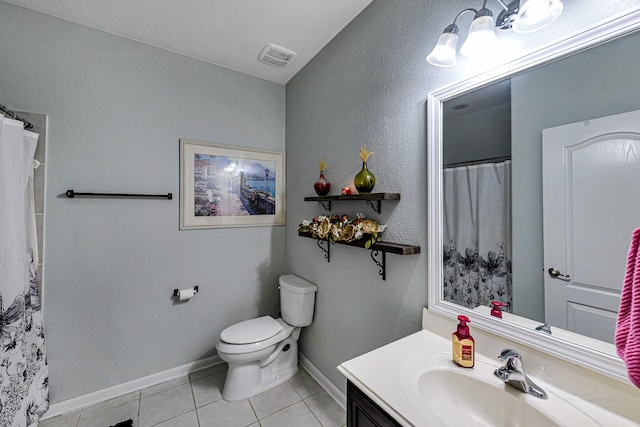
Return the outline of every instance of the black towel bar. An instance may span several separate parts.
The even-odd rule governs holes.
[[[88,197],[99,198],[103,197],[108,198],[161,198],[165,199],[172,200],[172,193],[162,194],[139,194],[117,193],[104,193],[82,192],[76,192],[73,190],[67,190],[65,195],[69,198],[82,197]]]

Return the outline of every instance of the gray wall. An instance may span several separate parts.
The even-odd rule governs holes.
[[[301,350],[335,385],[344,389],[346,380],[335,369],[341,362],[420,329],[421,308],[426,305],[426,234],[425,145],[432,142],[426,140],[426,99],[429,92],[476,74],[492,65],[478,65],[460,57],[456,68],[444,69],[431,66],[424,60],[444,28],[464,5],[454,2],[403,0],[398,2],[375,0],[287,85],[288,224],[286,233],[287,261],[291,271],[317,284],[319,288],[314,323],[303,331]],[[368,165],[377,177],[376,191],[402,192],[402,201],[383,205],[383,215],[377,216],[366,205],[353,202],[334,205],[334,213],[363,212],[389,225],[384,240],[418,244],[424,248],[420,256],[388,256],[387,282],[381,280],[367,252],[355,248],[334,246],[331,263],[327,264],[314,242],[297,236],[296,223],[324,212],[320,206],[303,201],[304,196],[313,195],[313,183],[317,177],[317,161],[324,156],[330,164],[325,173],[334,185],[333,193],[351,182],[360,165],[357,150],[364,143],[375,152]],[[499,34],[514,42],[513,49],[504,54],[518,56],[579,31],[594,22],[609,18],[625,8],[637,7],[638,1],[585,2],[568,0],[565,4],[565,12],[558,22],[544,31],[529,35]],[[462,18],[460,38],[465,38],[466,21]]]
[[[44,308],[52,402],[57,402],[188,363],[213,354],[215,342],[222,328],[260,314],[278,313],[277,275],[284,272],[284,226],[192,231],[178,231],[178,201],[179,185],[178,138],[183,138],[277,150],[285,149],[285,87],[1,2],[0,4],[0,101],[13,109],[47,114],[49,118],[47,165]],[[174,200],[139,200],[67,199],[61,195],[67,190],[146,193],[174,193]],[[200,294],[186,304],[172,304],[172,289],[200,285]]]
[[[426,87],[419,77],[425,73],[422,37],[415,37],[413,21],[427,18],[422,2],[406,1],[401,8],[394,2],[375,1],[305,68],[287,84],[287,149],[288,163],[287,260],[291,270],[318,285],[314,323],[303,331],[301,350],[333,383],[342,387],[345,382],[335,368],[342,362],[419,329],[421,308],[427,304],[426,265],[422,256],[387,255],[387,281],[382,281],[366,250],[336,245],[332,249],[331,263],[327,263],[314,241],[298,237],[293,224],[324,212],[318,204],[302,202],[304,197],[313,194],[313,183],[318,176],[317,161],[324,156],[329,165],[324,174],[333,183],[332,194],[339,194],[340,188],[350,184],[362,165],[357,149],[364,144],[375,153],[368,162],[368,169],[376,175],[375,192],[400,192],[402,201],[384,203],[379,216],[363,202],[333,203],[334,213],[352,215],[359,211],[389,226],[384,240],[420,245],[423,249],[426,243],[423,180],[425,170],[425,105]]]
[[[512,79],[512,114],[513,136],[512,140],[513,164],[512,186],[513,194],[513,231],[513,245],[514,309],[517,314],[540,321],[544,320],[544,288],[542,196],[542,129],[640,109],[640,99],[637,95],[640,85],[640,32],[611,42],[571,57],[528,72]]]
[[[510,102],[503,102],[499,104],[451,117],[446,113],[443,120],[443,138],[446,142],[443,146],[443,161],[444,165],[455,163],[502,157],[507,157],[511,155],[511,107]]]

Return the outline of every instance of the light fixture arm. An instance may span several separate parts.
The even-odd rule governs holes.
[[[501,6],[505,11],[507,11],[509,10],[509,6],[502,0],[496,0]],[[484,0],[483,3],[482,9],[485,9],[488,0]]]
[[[474,16],[478,14],[479,12],[478,10],[471,8],[467,8],[458,13],[451,24],[446,27],[443,32],[446,33],[450,33],[457,34],[458,32],[457,20],[465,13],[468,12],[473,12]]]
[[[453,21],[453,25],[455,25],[458,19],[466,12],[472,12],[474,13],[474,17],[478,12],[478,10],[472,8],[468,8],[463,10],[457,14]]]
[[[502,7],[505,11],[508,11],[509,9],[508,5],[503,2],[502,0],[496,0]],[[485,2],[486,4],[486,1]]]

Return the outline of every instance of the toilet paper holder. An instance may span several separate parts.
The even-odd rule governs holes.
[[[173,296],[177,296],[176,297],[180,295],[180,289],[174,289],[173,294]],[[197,285],[193,287],[194,293],[194,295],[198,293],[199,291],[199,289]]]

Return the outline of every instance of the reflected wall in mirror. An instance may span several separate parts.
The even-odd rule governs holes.
[[[503,72],[494,72],[430,94],[430,136],[440,141],[430,151],[430,164],[439,170],[433,175],[441,192],[430,198],[430,209],[437,208],[430,218],[430,247],[441,255],[438,266],[434,257],[429,266],[438,270],[431,277],[430,307],[449,315],[467,309],[480,315],[479,323],[488,329],[516,331],[524,326],[527,343],[544,348],[547,339],[537,327],[549,322],[555,347],[559,339],[568,341],[563,350],[585,347],[588,365],[597,365],[589,357],[601,358],[604,372],[612,361],[623,370],[612,343],[630,239],[634,229],[640,227],[640,199],[637,195],[640,178],[640,63],[640,35],[637,20],[635,25],[619,25],[616,29],[565,41],[565,46],[541,53],[527,65],[526,59]],[[503,320],[489,317],[491,301],[503,303]]]

